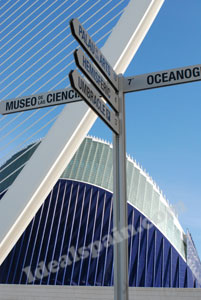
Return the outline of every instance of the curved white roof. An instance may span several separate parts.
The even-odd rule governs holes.
[[[185,234],[172,207],[166,199],[162,192],[153,180],[140,166],[135,160],[128,156],[127,159],[127,198],[128,202],[142,212],[149,220],[156,225],[159,229],[174,246],[185,260]],[[89,183],[102,187],[112,192],[113,190],[113,171],[112,148],[112,144],[94,137],[87,137],[83,142],[61,177],[66,178],[73,179]]]
[[[173,209],[155,182],[137,162],[129,156],[127,156],[127,201],[145,215],[166,237],[182,256],[186,260],[186,251],[185,234]],[[113,192],[113,169],[112,144],[95,137],[87,137],[84,140],[62,175],[61,178],[71,179],[92,184],[103,188],[109,191]],[[40,142],[30,145],[25,149],[19,152],[10,159],[6,164],[1,167],[0,193],[7,189],[12,183],[37,147]]]

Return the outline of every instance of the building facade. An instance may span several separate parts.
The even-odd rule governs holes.
[[[129,252],[129,285],[143,287],[200,287],[201,270],[200,261],[190,234],[184,232],[173,209],[165,198],[160,190],[147,173],[131,158],[127,156],[127,188],[128,210],[128,225],[119,236],[113,226],[113,217],[112,208],[113,204],[112,189],[113,180],[112,151],[112,145],[95,138],[87,137],[83,142],[61,177],[55,185],[42,206],[17,243],[0,268],[0,283],[18,284],[75,285],[109,286],[113,285],[113,244],[119,242],[124,238],[128,238]],[[3,197],[7,190],[35,150],[40,142],[38,142],[17,153],[1,167],[0,190],[0,197]]]

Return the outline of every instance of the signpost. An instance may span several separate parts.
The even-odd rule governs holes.
[[[124,93],[139,91],[143,90],[156,88],[174,85],[179,84],[188,83],[201,80],[201,65],[196,65],[192,66],[184,67],[181,68],[171,69],[163,71],[144,74],[131,77],[125,77],[124,80]]]
[[[0,114],[4,115],[19,112],[36,109],[52,106],[69,103],[80,101],[82,101],[82,98],[71,88],[68,88],[60,90],[52,91],[35,95],[26,96],[2,101],[0,103]]]
[[[117,76],[116,74],[106,59],[77,19],[73,19],[70,23],[72,33],[77,40],[91,58],[96,66],[94,66],[81,50],[76,50],[74,53],[76,64],[87,77],[91,84],[89,84],[80,75],[76,70],[72,70],[69,74],[69,78],[72,86],[80,95],[85,101],[101,118],[114,132],[113,139],[113,211],[113,226],[121,235],[121,230],[127,228],[128,224],[127,209],[126,180],[126,161],[125,138],[125,108],[123,88],[123,76]],[[125,239],[120,242],[114,244],[114,298],[117,300],[128,300],[128,241]],[[99,94],[111,105],[115,112],[111,111],[106,104],[100,97]],[[103,75],[103,76],[98,72],[100,71]]]

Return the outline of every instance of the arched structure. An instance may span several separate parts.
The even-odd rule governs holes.
[[[189,238],[182,229],[174,212],[152,179],[142,170],[137,163],[128,157],[127,159],[128,219],[129,227],[123,232],[121,237],[117,236],[112,224],[112,145],[94,138],[87,137],[83,142],[42,206],[14,248],[0,268],[0,283],[29,284],[104,285],[108,286],[113,285],[113,244],[122,238],[128,238],[129,244],[129,286],[166,287],[199,287],[200,277],[200,266],[196,269],[192,267],[195,262],[194,255],[188,251],[190,258],[187,259],[187,254]],[[6,168],[14,176],[6,181],[1,196],[5,193],[7,188],[12,182],[15,176],[36,149],[37,144],[33,144],[13,157],[0,169],[4,169],[4,178],[6,178]],[[191,260],[191,266],[187,263]]]

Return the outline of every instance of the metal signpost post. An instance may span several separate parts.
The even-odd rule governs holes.
[[[90,82],[89,85],[76,70],[69,72],[69,78],[72,86],[80,95],[85,101],[101,118],[114,132],[113,139],[113,226],[121,236],[121,230],[127,228],[128,224],[127,209],[126,180],[126,161],[125,138],[125,109],[123,87],[123,76],[117,76],[111,66],[88,34],[77,19],[73,19],[70,23],[72,34],[94,62],[92,63],[80,49],[74,52],[75,60],[76,64],[86,76]],[[118,243],[114,243],[114,300],[128,300],[128,240],[124,239]],[[111,111],[104,101],[100,98],[100,94],[115,111]]]
[[[125,121],[125,100],[123,90],[123,76],[119,75],[119,115],[120,131],[119,135],[115,134],[113,136],[113,200],[113,226],[115,227],[120,235],[123,228],[127,228],[128,224],[127,201],[127,196],[126,163],[126,144]],[[128,272],[128,240],[124,239],[121,243],[116,243],[114,246],[114,300],[124,300],[128,299],[128,289],[129,285]]]

